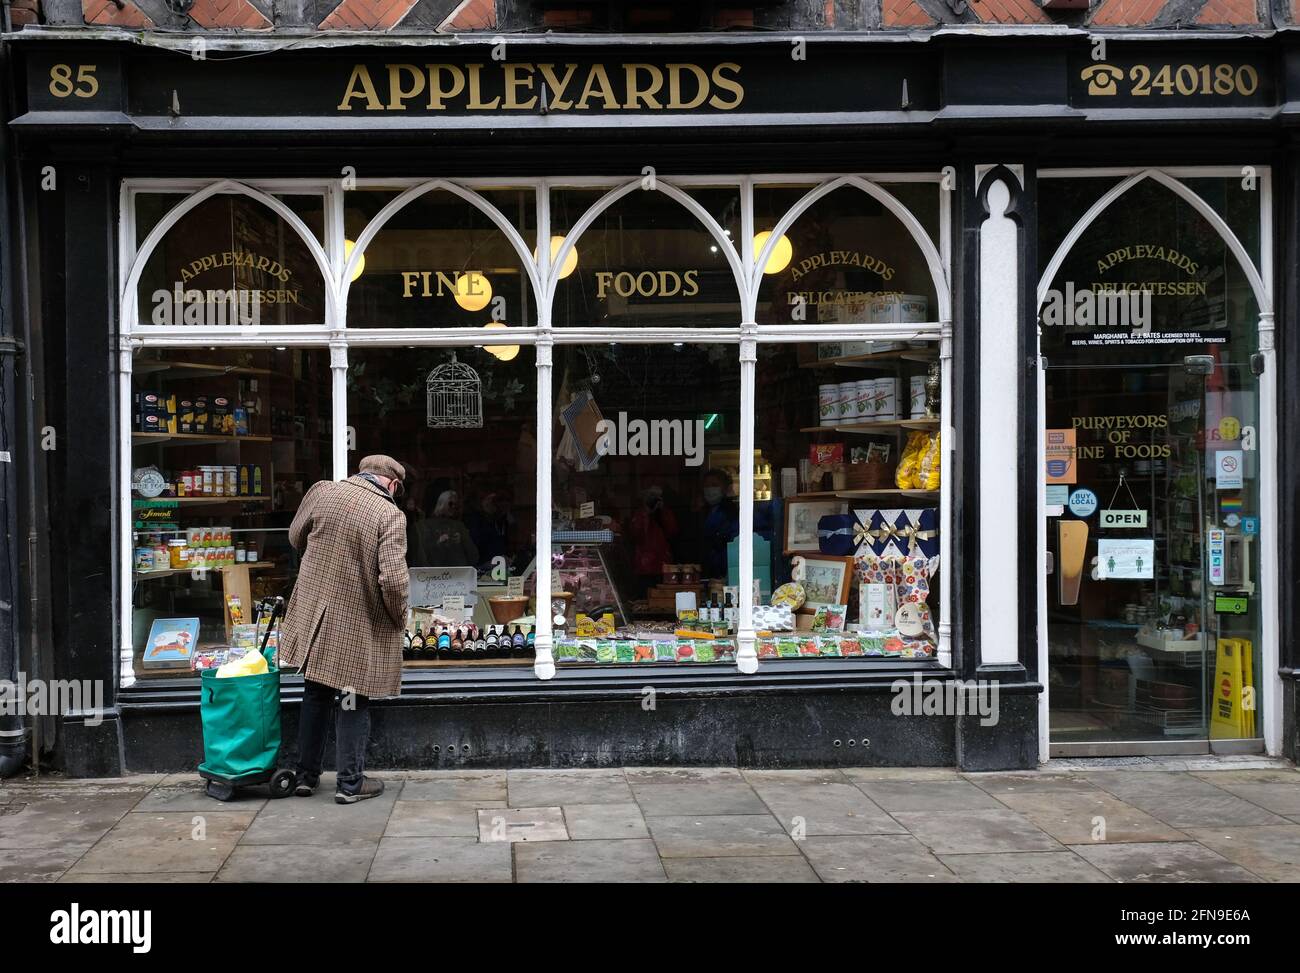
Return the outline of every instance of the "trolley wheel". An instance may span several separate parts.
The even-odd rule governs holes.
[[[233,800],[237,788],[232,784],[227,784],[209,780],[206,785],[206,795],[219,801],[226,802]]]
[[[270,781],[270,797],[274,799],[281,799],[289,796],[294,792],[296,781],[296,775],[292,770],[280,769],[273,774]]]

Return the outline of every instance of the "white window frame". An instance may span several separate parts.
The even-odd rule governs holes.
[[[1038,171],[1038,180],[1099,178],[1119,180],[1082,215],[1063,239],[1038,281],[1036,319],[1054,278],[1075,244],[1107,208],[1135,186],[1150,180],[1172,191],[1210,223],[1237,261],[1252,290],[1258,309],[1258,350],[1264,357],[1264,369],[1259,377],[1258,438],[1261,523],[1279,525],[1279,490],[1277,364],[1274,342],[1273,207],[1270,165],[1232,166],[1049,168]],[[1280,541],[1277,529],[1260,531],[1260,543],[1261,667],[1264,673],[1262,734],[1267,754],[1279,755],[1282,736],[1282,686],[1279,672],[1280,630]],[[1182,180],[1201,178],[1245,179],[1252,174],[1259,182],[1259,255],[1257,264],[1223,216]],[[1040,760],[1048,761],[1050,744],[1047,615],[1047,541],[1045,481],[1037,477],[1038,570],[1038,670],[1043,689],[1039,710]],[[1045,418],[1046,388],[1039,326],[1038,414]],[[1036,470],[1045,469],[1045,421],[1040,421]]]
[[[537,387],[536,590],[551,590],[552,350],[555,344],[621,343],[717,343],[738,345],[741,371],[740,430],[740,594],[737,669],[746,674],[759,670],[752,618],[752,564],[754,393],[757,345],[854,339],[934,340],[940,349],[942,442],[948,457],[956,448],[950,393],[952,376],[951,179],[944,171],[910,172],[655,176],[651,190],[643,176],[461,179],[396,178],[343,180],[295,179],[237,180],[133,179],[122,182],[119,227],[119,467],[120,685],[133,685],[131,507],[131,382],[134,353],[143,348],[225,347],[313,347],[330,349],[333,431],[347,429],[346,372],[350,347],[461,347],[485,344],[481,328],[347,328],[347,299],[353,270],[384,223],[401,208],[431,191],[447,190],[486,213],[515,249],[532,289],[537,325],[510,328],[510,343],[536,348]],[[601,212],[636,190],[660,192],[692,214],[715,239],[733,274],[742,318],[733,328],[552,328],[551,313],[558,277],[553,271],[549,246],[536,245],[551,238],[551,190],[602,188],[608,191],[573,224],[553,266],[559,266]],[[233,328],[140,325],[136,288],[148,259],[171,227],[196,205],[217,194],[239,194],[255,199],[276,213],[299,235],[320,270],[325,290],[325,320],[319,324]],[[936,321],[899,326],[797,323],[759,326],[755,321],[763,267],[777,240],[819,199],[847,186],[874,198],[899,219],[924,257],[938,303]],[[807,187],[807,193],[781,217],[762,253],[754,255],[754,189],[774,185]],[[401,193],[377,213],[357,237],[351,258],[344,260],[344,192],[355,189],[394,189]],[[496,188],[531,189],[534,194],[536,239],[529,241],[477,191]],[[934,241],[907,207],[881,185],[895,183],[932,183],[939,188],[939,239]],[[736,190],[741,204],[740,250],[713,216],[689,194],[692,187]],[[145,192],[174,192],[183,195],[136,248],[135,196]],[[325,197],[323,244],[274,193],[320,193]],[[543,611],[537,620],[535,675],[544,680],[555,676],[551,618]],[[951,667],[951,584],[940,585],[937,663]],[[940,488],[940,565],[951,565],[951,474],[945,469]],[[332,473],[337,480],[347,477],[346,435],[332,435]]]

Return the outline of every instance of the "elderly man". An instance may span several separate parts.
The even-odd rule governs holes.
[[[281,632],[280,652],[283,665],[301,668],[305,681],[300,721],[296,795],[311,796],[320,781],[327,726],[336,704],[337,782],[335,802],[348,805],[382,794],[384,782],[364,776],[364,760],[370,727],[368,704],[371,697],[392,696],[400,692],[402,634],[406,620],[410,578],[406,562],[406,518],[393,499],[404,491],[405,468],[390,456],[370,455],[361,460],[357,474],[343,481],[319,481],[308,490],[290,527],[289,540],[302,559]]]

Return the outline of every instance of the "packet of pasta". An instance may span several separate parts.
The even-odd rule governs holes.
[[[902,489],[910,489],[919,462],[921,449],[926,436],[924,432],[917,431],[910,433],[895,473],[896,486]]]

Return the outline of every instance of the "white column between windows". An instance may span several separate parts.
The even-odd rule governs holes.
[[[332,472],[333,479],[340,480],[347,478],[348,458],[351,437],[347,422],[347,390],[348,348],[347,343],[341,332],[336,332],[329,342],[332,393],[331,414],[332,434],[331,438]]]
[[[551,411],[553,368],[553,340],[548,331],[536,346],[537,387],[536,407],[537,411],[536,528],[535,581],[536,598],[535,625],[535,675],[541,680],[549,680],[555,676],[551,603],[552,580],[551,533],[551,476],[552,432]]]
[[[120,514],[119,545],[119,573],[124,594],[120,601],[120,660],[119,685],[124,688],[134,685],[133,611],[135,575],[134,562],[133,504],[131,487],[132,453],[131,417],[132,413],[132,383],[134,348],[131,339],[124,335],[119,338],[117,354],[118,360],[118,411],[119,447],[118,490]]]
[[[740,374],[739,499],[739,542],[738,549],[739,623],[737,635],[737,667],[741,673],[754,674],[758,667],[752,618],[753,586],[754,424],[757,326],[752,320],[742,323],[739,351]]]
[[[1018,225],[1007,215],[1012,189],[1001,179],[995,179],[987,190],[987,216],[980,228],[979,253],[979,479],[978,528],[979,534],[979,649],[981,665],[1010,665],[1018,661],[1020,613],[1015,555],[1019,545],[1015,498],[1019,496],[1018,428],[1019,308]]]

